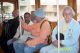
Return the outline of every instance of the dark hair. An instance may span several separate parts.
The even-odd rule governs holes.
[[[27,12],[23,15],[32,15],[28,12]]]

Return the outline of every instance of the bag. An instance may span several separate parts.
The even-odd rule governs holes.
[[[49,45],[52,41],[51,38],[51,33],[48,37],[48,39],[46,39]],[[52,23],[47,20],[44,20],[41,24],[40,26],[40,30],[44,22],[45,23],[46,21],[50,22],[48,23],[50,24]],[[50,26],[51,26],[52,25],[50,25]]]
[[[64,40],[64,34],[60,33],[60,40]],[[58,34],[56,34],[56,38],[58,41]]]

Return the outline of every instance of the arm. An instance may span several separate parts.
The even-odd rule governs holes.
[[[11,44],[18,39],[19,35],[19,28],[18,26],[16,33],[12,39],[10,39],[7,41],[7,45],[10,45]]]
[[[21,21],[21,26],[23,29],[31,32],[32,28],[32,25],[28,25],[28,24],[24,22],[24,20]]]
[[[78,42],[79,35],[80,31],[79,32],[80,28],[77,24],[75,27],[75,25],[71,28],[73,28],[73,30],[71,38],[65,39],[61,41],[61,44],[64,45],[68,46],[73,45]]]
[[[58,30],[57,26],[53,29],[52,36],[52,44],[56,47],[58,48],[58,41],[55,36],[56,36],[57,32],[58,34]]]
[[[58,29],[57,26],[53,29],[52,34],[52,41],[53,43],[56,39],[55,35],[58,33]]]
[[[56,39],[56,35],[58,32],[58,25],[55,25],[57,26],[53,29],[52,34],[52,41],[53,43]],[[59,21],[59,31],[63,23],[63,19],[62,19],[60,20]]]
[[[18,38],[20,34],[19,35],[19,30],[20,26],[19,28],[18,26],[17,31],[14,37],[12,37],[18,39]]]

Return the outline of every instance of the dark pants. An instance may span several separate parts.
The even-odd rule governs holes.
[[[7,45],[7,40],[5,39],[0,38],[0,45],[4,52],[7,53],[14,53],[13,44],[9,45]]]

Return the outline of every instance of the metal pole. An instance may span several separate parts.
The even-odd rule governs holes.
[[[18,0],[18,4],[19,10],[18,8],[19,12],[19,17],[20,21],[19,19],[20,23],[19,30],[19,34],[21,37],[22,33],[21,23],[21,19],[20,14],[21,16],[20,7],[20,0]]]
[[[58,53],[60,53],[59,48],[60,50],[60,33],[59,32],[60,32],[59,28],[60,30],[59,25],[59,0],[56,0],[57,6],[57,13],[58,23],[57,21],[58,26]]]

